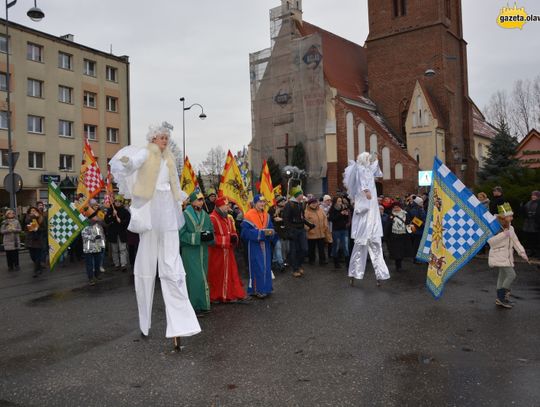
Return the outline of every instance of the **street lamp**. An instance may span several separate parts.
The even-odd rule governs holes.
[[[201,108],[201,113],[199,116],[200,119],[203,120],[207,117],[205,113],[204,114],[204,110],[203,106],[198,103],[194,103],[187,107],[185,105],[185,98],[181,96],[180,101],[182,102],[183,106],[183,112],[182,110],[183,115],[182,119],[183,131],[183,159],[184,161],[186,156],[185,137],[185,112],[186,110],[190,110],[193,106],[197,106]]]
[[[447,60],[451,61],[455,61],[457,60],[457,56],[453,56],[444,54],[435,54],[426,64],[428,67],[436,58],[441,56]],[[424,75],[426,77],[432,77],[436,75],[436,70],[433,68],[429,68],[425,70]]]
[[[10,63],[10,50],[9,27],[9,9],[16,4],[17,0],[6,1],[5,2],[5,27],[6,49],[6,70],[7,84],[6,88],[7,96],[6,100],[7,104],[7,120],[8,142],[8,179],[9,187],[10,207],[16,211],[16,199],[15,184],[16,182],[14,172],[15,157],[13,152],[12,139],[11,110],[10,98],[11,88]],[[34,7],[30,8],[27,13],[29,18],[36,22],[44,18],[45,15],[43,11],[37,7],[36,0],[34,0]]]

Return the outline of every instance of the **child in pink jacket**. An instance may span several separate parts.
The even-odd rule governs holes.
[[[510,286],[515,278],[513,250],[515,250],[523,259],[528,260],[525,250],[519,241],[511,224],[513,217],[512,209],[508,203],[504,203],[504,205],[498,207],[498,219],[503,229],[502,231],[488,240],[490,247],[488,261],[489,267],[493,267],[498,269],[497,291],[497,298],[494,304],[506,308],[512,308],[512,304],[509,300],[510,290]]]

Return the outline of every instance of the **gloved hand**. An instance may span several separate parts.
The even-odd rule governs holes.
[[[212,241],[214,238],[214,236],[212,232],[210,231],[202,231],[201,234],[200,238],[201,242],[205,242]]]
[[[236,245],[238,243],[238,239],[237,235],[231,235],[230,238],[231,245]]]

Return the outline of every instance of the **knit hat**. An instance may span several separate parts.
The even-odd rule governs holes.
[[[191,203],[199,199],[204,199],[204,195],[198,190],[194,190],[189,196],[189,202]]]
[[[299,186],[294,186],[290,191],[290,195],[296,198],[296,197],[303,194],[303,191],[301,187]]]
[[[332,199],[330,195],[324,195],[323,197],[323,201],[331,200]]]
[[[215,208],[220,207],[229,203],[228,199],[227,198],[222,196],[223,197],[218,197],[215,202]]]
[[[319,200],[315,197],[310,197],[312,198],[309,198],[307,202],[308,204],[317,203],[318,201]]]
[[[253,204],[257,204],[260,201],[265,201],[266,203],[266,199],[262,194],[259,194],[255,195],[255,196],[253,200]]]
[[[123,196],[119,194],[118,194],[114,197],[114,201],[117,201],[124,202],[124,200],[125,200]]]
[[[497,206],[498,211],[498,215],[502,217],[509,216],[513,215],[514,214],[510,205],[508,202],[506,202],[502,205]]]
[[[414,202],[419,206],[423,206],[423,200],[422,198],[417,196],[417,197],[414,198]]]

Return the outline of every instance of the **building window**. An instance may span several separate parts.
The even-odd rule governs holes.
[[[414,158],[416,159],[417,163],[420,163],[420,152],[418,148],[416,148],[414,152]]]
[[[393,15],[394,17],[398,17],[399,15],[399,0],[393,0]]]
[[[71,70],[73,69],[72,62],[74,57],[70,54],[65,53],[60,51],[58,54],[58,67],[62,69]]]
[[[27,95],[33,97],[42,98],[43,96],[43,81],[32,79],[28,79],[27,82]]]
[[[66,137],[73,137],[73,122],[71,121],[63,120],[59,120],[59,125],[58,129],[59,133],[58,132],[59,136]]]
[[[478,145],[477,158],[479,163],[479,167],[482,168],[484,165],[484,147],[482,143],[478,143]]]
[[[400,0],[400,14],[401,16],[405,16],[407,13],[407,0]]]
[[[117,112],[118,110],[118,98],[110,96],[107,96],[106,99],[106,107],[107,111],[112,112]]]
[[[97,126],[89,124],[84,124],[84,137],[88,139],[88,140],[95,141],[97,140]]]
[[[354,152],[354,130],[353,126],[354,122],[353,114],[349,111],[346,115],[346,132],[347,160],[354,160],[355,155]]]
[[[445,9],[446,17],[449,19],[451,19],[451,4],[450,0],[445,0]]]
[[[68,87],[60,85],[59,84],[58,93],[58,98],[59,102],[72,104],[73,102],[73,88]]]
[[[366,151],[366,130],[365,125],[362,121],[358,126],[358,144],[359,154]]]
[[[108,81],[117,82],[118,82],[118,69],[111,66],[106,66],[106,78]]]
[[[370,139],[370,153],[378,152],[377,134],[371,134]]]
[[[8,156],[9,150],[7,149],[1,149],[0,152],[0,167],[5,168],[9,167],[8,160]]]
[[[403,167],[401,163],[397,163],[395,166],[395,179],[403,179]]]
[[[28,167],[31,169],[44,169],[44,158],[45,154],[41,152],[30,152],[32,151],[28,152]]]
[[[27,59],[30,60],[38,62],[43,62],[43,46],[28,42],[27,45]]]
[[[96,62],[88,59],[84,59],[83,62],[83,73],[86,75],[95,77],[96,75]]]
[[[8,89],[7,73],[3,72],[0,72],[0,91],[7,91]]]
[[[74,157],[75,156],[71,155],[60,154],[59,159],[59,170],[68,171],[73,171],[73,165]]]
[[[44,118],[39,116],[28,115],[27,122],[27,131],[31,133],[36,133],[43,134],[44,130]]]
[[[107,142],[112,143],[118,143],[118,139],[119,129],[115,128],[107,128]]]
[[[83,103],[85,107],[97,108],[96,107],[96,102],[97,96],[95,93],[86,91],[84,93],[83,99]]]
[[[8,125],[8,116],[7,111],[0,111],[0,129],[7,129]]]
[[[1,34],[0,35],[0,52],[5,53],[7,53],[8,45],[7,37],[5,35]]]
[[[382,165],[383,179],[389,179],[391,178],[390,157],[390,150],[387,146],[382,149]]]

